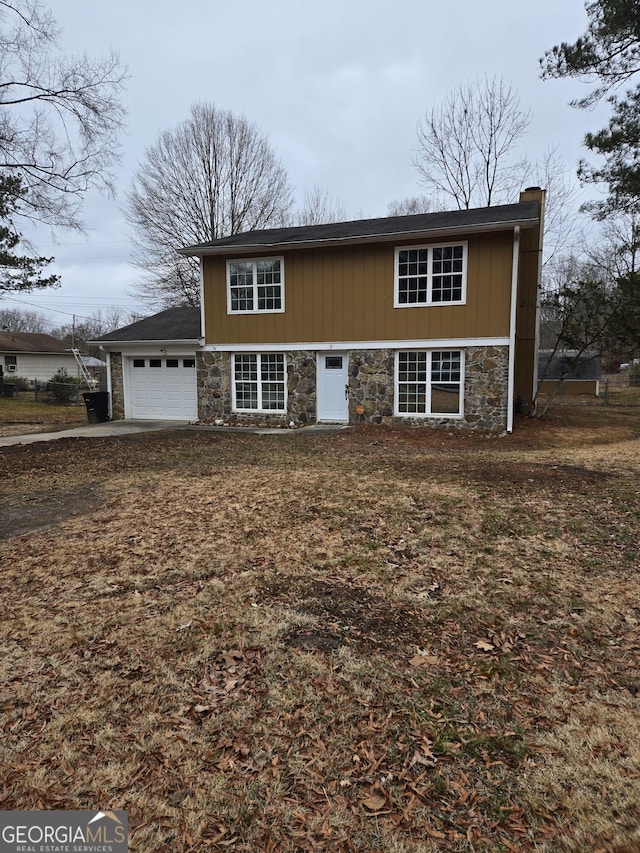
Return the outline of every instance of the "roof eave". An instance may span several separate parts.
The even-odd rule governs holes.
[[[20,350],[4,348],[0,347],[0,352],[13,355],[48,355],[68,355],[73,356],[70,350]]]
[[[295,241],[275,242],[260,242],[249,244],[227,244],[220,246],[196,246],[177,249],[178,253],[186,257],[198,257],[235,254],[252,254],[258,251],[281,251],[287,249],[299,249],[385,242],[394,242],[451,235],[471,234],[507,230],[511,230],[516,227],[531,228],[538,224],[540,218],[534,217],[473,225],[457,226],[444,226],[439,228],[421,229],[413,231],[401,231],[378,234]]]
[[[98,346],[105,348],[115,346],[164,346],[168,345],[173,346],[191,346],[198,347],[202,338],[194,339],[147,339],[125,340],[103,340],[99,339],[91,341],[87,341],[88,344]]]

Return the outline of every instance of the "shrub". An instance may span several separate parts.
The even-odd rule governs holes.
[[[24,377],[16,376],[12,374],[4,374],[4,382],[7,383],[14,384],[17,391],[27,391],[31,390],[32,385],[30,384],[29,380]]]
[[[51,395],[52,402],[61,405],[68,405],[76,399],[80,382],[78,378],[68,376],[65,369],[61,368],[51,379],[48,384],[48,389]]]

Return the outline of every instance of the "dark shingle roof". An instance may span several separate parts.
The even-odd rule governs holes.
[[[0,351],[12,353],[14,352],[35,353],[62,353],[70,351],[70,347],[68,343],[60,340],[48,334],[34,333],[0,332]]]
[[[568,350],[557,352],[552,356],[552,352],[548,350],[541,350],[538,354],[538,379],[553,380],[560,379],[570,363],[574,361],[577,350]],[[601,376],[601,358],[597,352],[587,351],[579,356],[577,362],[566,376],[564,380],[598,380]]]
[[[111,342],[168,341],[172,340],[189,341],[197,341],[201,335],[201,320],[200,307],[177,307],[167,309],[154,315],[97,338],[96,343]]]
[[[479,230],[498,230],[517,226],[534,226],[539,220],[539,205],[536,200],[512,204],[474,209],[360,220],[328,224],[259,230],[236,234],[206,243],[190,246],[180,250],[181,255],[224,254],[228,249],[245,250],[286,248],[301,248],[313,245],[380,240],[394,240],[401,236],[407,238]]]

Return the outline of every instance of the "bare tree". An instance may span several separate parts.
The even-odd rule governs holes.
[[[314,225],[346,221],[348,217],[344,206],[342,202],[331,198],[327,190],[314,184],[313,190],[305,192],[303,208],[295,216],[296,225]]]
[[[485,78],[467,86],[460,86],[448,95],[443,104],[433,107],[418,128],[418,152],[414,162],[425,185],[437,193],[452,198],[460,209],[495,205],[509,200],[516,177],[522,173],[523,166],[516,156],[516,144],[527,130],[531,120],[531,111],[521,109],[519,95],[501,80]]]
[[[602,238],[594,243],[584,243],[583,252],[590,262],[598,269],[616,279],[620,279],[636,275],[640,272],[640,207],[637,206],[610,216],[602,225]]]
[[[396,216],[413,215],[433,212],[441,207],[426,194],[416,195],[399,200],[394,200],[388,204],[387,215],[391,217]]]
[[[197,305],[199,301],[199,273],[197,260],[178,256],[177,249],[245,231],[283,224],[291,205],[291,193],[286,172],[276,157],[268,141],[255,126],[242,117],[209,104],[199,103],[192,106],[189,118],[175,129],[163,132],[156,143],[147,149],[128,194],[125,213],[139,245],[133,261],[144,273],[135,291],[150,304],[159,307],[181,304]]]
[[[544,224],[544,244],[543,271],[557,257],[575,251],[584,240],[583,229],[584,218],[581,214],[579,201],[581,190],[577,177],[561,160],[556,147],[551,147],[545,152],[542,159],[533,164],[523,161],[524,171],[512,188],[512,198],[516,197],[517,189],[531,184],[540,186],[546,189]]]
[[[560,252],[566,253],[576,247],[580,240],[581,221],[579,217],[579,182],[561,161],[556,148],[549,148],[540,160],[532,161],[519,153],[518,145],[531,123],[531,111],[521,109],[518,94],[501,80],[486,78],[466,86],[460,86],[447,96],[443,104],[432,108],[418,129],[419,151],[414,163],[422,178],[422,182],[435,193],[434,209],[441,207],[443,196],[453,200],[459,209],[496,205],[514,201],[523,186],[534,184],[546,189],[545,223],[545,264]]]
[[[51,13],[39,0],[0,0],[0,171],[20,178],[21,193],[16,198],[17,214],[32,220],[59,227],[80,229],[79,209],[83,196],[91,187],[113,190],[111,168],[119,158],[118,135],[123,125],[124,111],[119,99],[126,76],[117,54],[113,52],[105,58],[94,60],[86,56],[66,57],[58,49],[59,30]]]
[[[24,333],[50,333],[51,329],[51,325],[45,316],[39,312],[24,309],[14,308],[2,308],[0,311],[0,330],[4,331]]]

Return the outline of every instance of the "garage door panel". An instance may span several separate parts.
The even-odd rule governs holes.
[[[147,358],[130,358],[128,366],[129,396],[131,407],[128,417],[136,419],[153,419],[157,418],[187,420],[197,420],[197,395],[195,361],[194,357]]]

